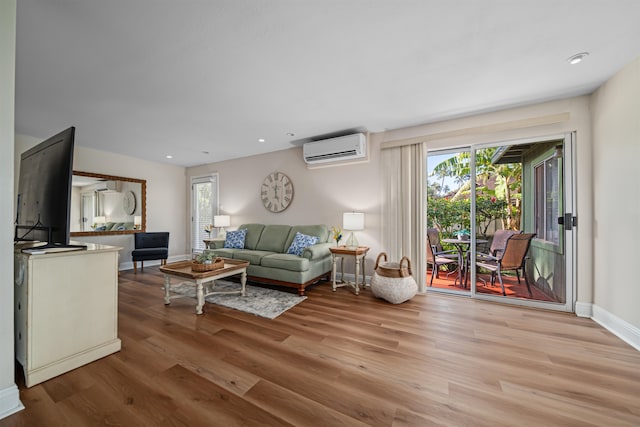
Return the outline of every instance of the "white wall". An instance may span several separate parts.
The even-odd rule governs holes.
[[[371,274],[375,258],[381,250],[380,218],[381,212],[381,186],[379,172],[379,145],[380,135],[371,135],[368,142],[369,162],[309,170],[302,157],[302,148],[298,147],[265,154],[188,168],[186,173],[191,177],[218,173],[221,211],[231,216],[231,230],[243,223],[288,224],[292,225],[313,224],[325,224],[329,226],[342,226],[342,213],[354,211],[365,212],[365,230],[357,232],[358,242],[371,248],[366,261],[367,275]],[[260,192],[262,181],[270,172],[279,171],[289,176],[294,186],[294,197],[290,206],[282,213],[272,213],[264,208],[261,201]],[[345,263],[345,274],[349,266]]]
[[[621,320],[633,327],[638,338],[636,346],[640,347],[640,281],[637,270],[640,238],[640,197],[638,167],[640,156],[640,58],[638,58],[603,85],[592,97],[594,148],[593,178],[594,182],[594,301],[594,313],[596,320],[606,323],[605,319],[597,318],[602,313],[615,323]]]
[[[81,147],[82,141],[76,137],[74,160],[74,170],[112,175],[146,180],[146,210],[147,214],[146,231],[170,231],[170,243],[169,252],[170,260],[184,259],[189,256],[189,246],[184,224],[188,223],[186,207],[188,202],[185,168],[161,163],[152,162],[112,153]],[[73,237],[73,240],[88,242],[93,242],[122,247],[120,254],[120,269],[132,269],[131,254],[133,247],[133,234],[125,235]],[[16,135],[16,159],[19,159],[20,154],[43,140],[23,135]],[[16,166],[16,177],[19,172]],[[52,135],[58,130],[52,130]],[[154,262],[147,262],[151,266]]]
[[[14,190],[14,166],[13,162],[14,150],[14,130],[15,56],[16,0],[0,0],[0,95],[0,154],[0,194],[8,195],[12,198],[0,204],[0,394],[0,419],[5,417],[23,408],[19,398],[19,393],[14,380],[14,314],[13,269],[13,204],[7,202],[13,198]]]

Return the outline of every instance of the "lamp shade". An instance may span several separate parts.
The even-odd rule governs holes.
[[[226,227],[230,226],[230,216],[228,215],[215,215],[213,221],[214,228],[215,227]]]
[[[94,217],[94,222],[98,224],[102,224],[106,223],[106,217],[104,216],[98,216]]]
[[[343,230],[364,230],[364,213],[352,212],[343,213]]]
[[[141,223],[142,217],[140,216],[134,216],[134,225],[141,225]]]

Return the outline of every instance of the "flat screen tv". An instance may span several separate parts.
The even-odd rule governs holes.
[[[31,241],[44,242],[36,249],[57,248],[82,248],[82,245],[70,245],[69,238],[74,145],[75,127],[70,127],[24,152],[21,157],[17,202],[15,230],[15,241]]]

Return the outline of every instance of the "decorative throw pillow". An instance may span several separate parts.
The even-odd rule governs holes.
[[[245,244],[245,240],[247,229],[241,229],[233,231],[228,231],[226,234],[226,238],[224,244],[224,248],[243,249]]]
[[[319,239],[317,236],[310,236],[297,232],[287,252],[289,254],[294,254],[298,256],[301,256],[305,248],[312,245],[318,243]]]

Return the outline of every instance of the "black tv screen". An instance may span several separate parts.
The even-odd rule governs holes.
[[[17,202],[15,240],[20,242],[24,240],[46,242],[47,248],[59,245],[69,246],[71,197],[75,127],[71,127],[46,140],[23,153],[21,157]]]

